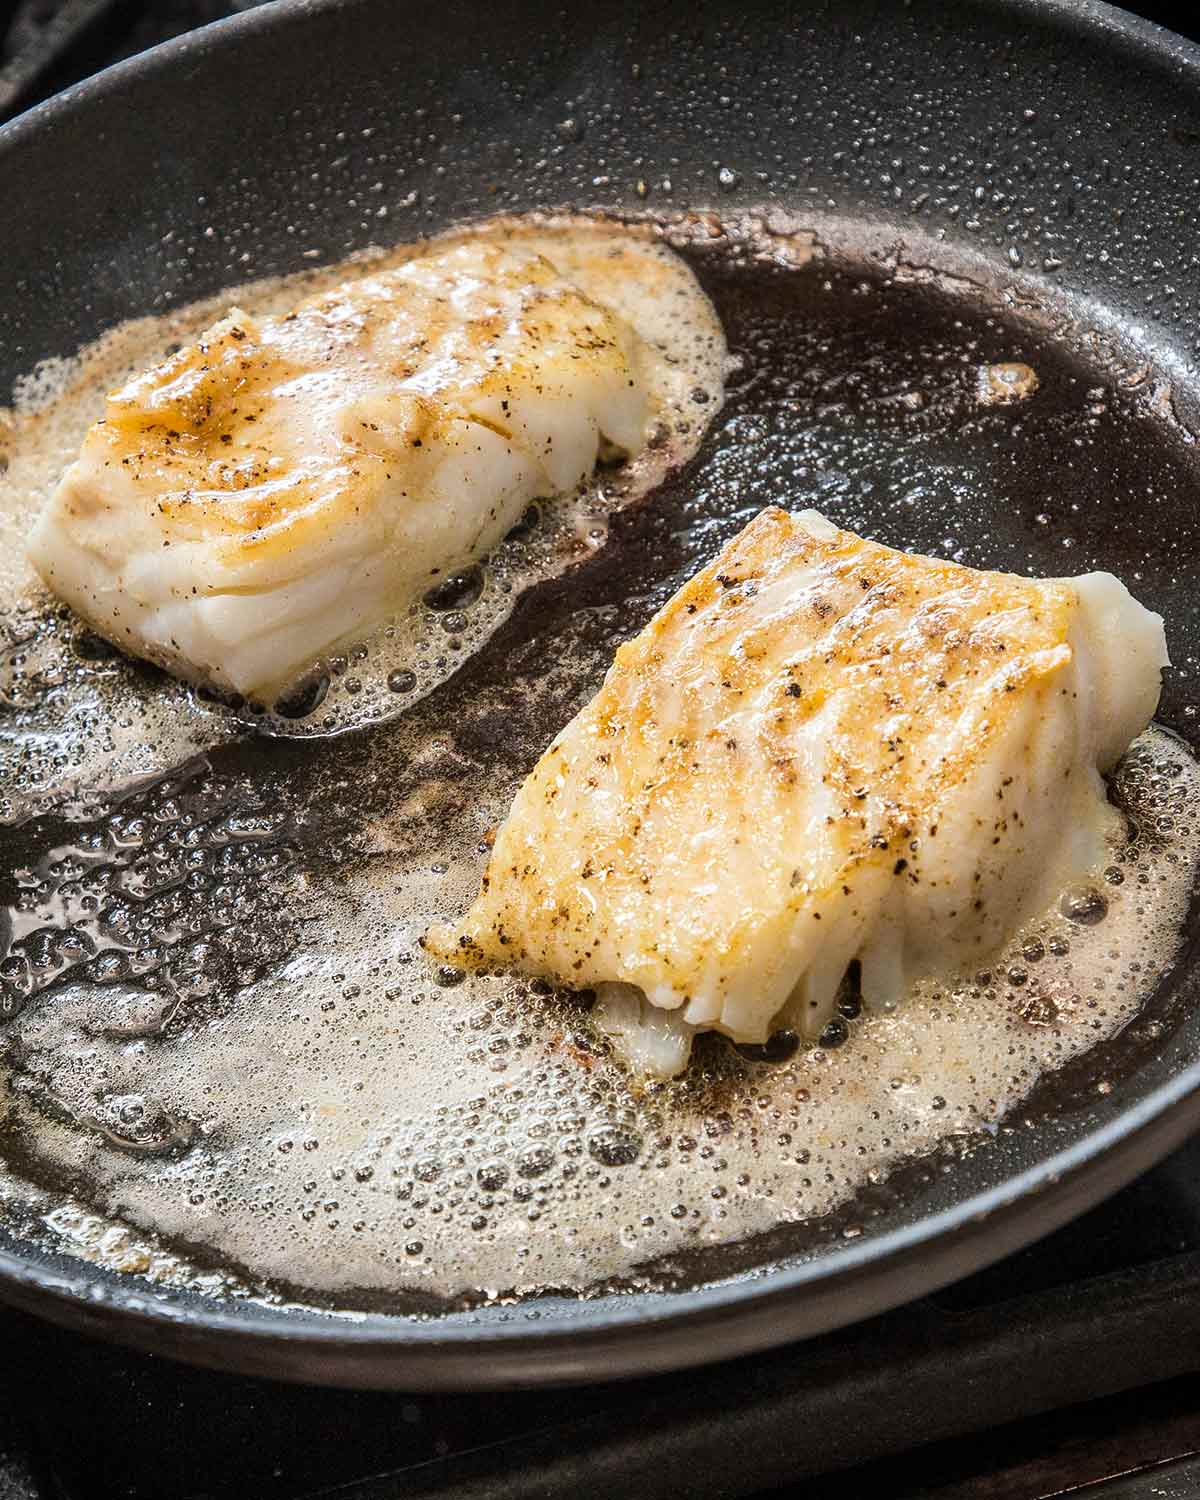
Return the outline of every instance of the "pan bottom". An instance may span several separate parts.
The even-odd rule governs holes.
[[[2,831],[10,943],[2,967],[10,1080],[2,1140],[16,1229],[164,1286],[337,1307],[423,1312],[563,1289],[681,1286],[883,1232],[947,1175],[969,1190],[1015,1147],[1015,1106],[1035,1124],[1083,1118],[1147,1057],[1161,1055],[1191,997],[1176,953],[1197,853],[1195,765],[1184,742],[1156,731],[1127,760],[1114,786],[1131,826],[1091,904],[1053,914],[989,971],[954,991],[921,995],[898,1017],[847,1020],[830,1044],[763,1061],[709,1038],[686,1080],[638,1093],[588,1025],[585,999],[428,968],[415,942],[429,920],[465,906],[483,864],[484,836],[549,738],[597,686],[614,649],[763,505],[816,506],[842,525],[891,544],[984,566],[1055,575],[1108,567],[1164,617],[1175,656],[1187,656],[1195,628],[1185,581],[1200,555],[1191,514],[1196,475],[1188,444],[1125,366],[1084,360],[1062,337],[973,288],[867,260],[766,254],[761,243],[718,234],[688,254],[723,318],[735,364],[726,399],[697,458],[640,506],[613,516],[601,544],[563,579],[536,587],[482,652],[407,716],[357,736],[279,741],[229,728],[184,765],[115,795],[94,791]],[[103,656],[59,617],[54,647],[136,699],[163,690],[156,675]],[[10,758],[50,740],[62,700],[47,692],[3,747]],[[1168,683],[1164,720],[1187,733],[1187,677]]]

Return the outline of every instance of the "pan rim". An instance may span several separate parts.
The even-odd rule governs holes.
[[[234,45],[238,39],[326,11],[342,12],[369,4],[371,0],[267,0],[249,10],[212,21],[120,61],[35,104],[0,125],[0,152],[17,148],[27,134],[44,129],[92,99],[123,88],[128,81],[173,67],[178,59],[219,37],[221,45]],[[1153,62],[1175,61],[1200,84],[1200,46],[1165,27],[1132,14],[1105,0],[968,0],[975,9],[1008,12],[1014,17],[1044,18],[1130,44]]]
[[[1200,1125],[1200,1064],[1199,1059],[1100,1126],[1030,1167],[945,1209],[809,1260],[675,1293],[658,1294],[654,1306],[639,1298],[580,1304],[572,1316],[544,1320],[533,1330],[516,1316],[512,1322],[475,1322],[466,1316],[416,1318],[391,1314],[330,1314],[317,1309],[256,1307],[250,1319],[238,1303],[184,1304],[152,1287],[78,1261],[68,1269],[33,1263],[0,1245],[0,1297],[72,1326],[108,1318],[105,1334],[122,1342],[144,1345],[174,1335],[172,1354],[229,1369],[242,1363],[237,1350],[258,1348],[251,1364],[299,1341],[314,1352],[314,1368],[296,1376],[342,1384],[399,1384],[406,1360],[428,1388],[476,1388],[644,1374],[781,1344],[797,1336],[796,1320],[782,1314],[818,1286],[836,1300],[867,1270],[889,1264],[899,1273],[928,1246],[992,1233],[997,1247],[972,1263],[983,1266],[1056,1227],[1053,1214],[1022,1228],[1017,1211],[1047,1186],[1075,1182],[1078,1194],[1057,1223],[1121,1186]],[[0,128],[0,153],[20,150],[25,141],[102,98],[175,67],[198,47],[237,45],[241,38],[370,0],[273,0],[264,6],[211,23],[117,64],[24,112]],[[1056,23],[1137,53],[1140,63],[1169,67],[1200,93],[1200,46],[1100,0],[971,0],[974,8]],[[757,1309],[759,1335],[747,1339],[696,1339],[721,1327],[723,1335],[750,1308]],[[483,1360],[475,1370],[437,1369],[441,1354],[461,1360],[472,1352]],[[955,1278],[956,1271],[917,1276],[922,1294]],[[188,1340],[188,1332],[227,1340],[223,1356]],[[1091,1191],[1081,1178],[1107,1159],[1110,1175]],[[389,1361],[385,1378],[371,1378],[371,1359]],[[640,1346],[656,1335],[662,1342],[648,1361]],[[629,1349],[624,1362],[612,1356],[614,1335]],[[852,1321],[848,1313],[809,1333]],[[539,1362],[523,1372],[515,1364],[524,1357]],[[487,1361],[500,1350],[509,1356],[500,1364]],[[326,1354],[343,1360],[321,1368]]]

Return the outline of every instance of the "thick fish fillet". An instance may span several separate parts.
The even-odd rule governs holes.
[[[901,553],[837,529],[817,513],[763,512],[618,652],[599,694],[557,737],[520,790],[496,839],[480,895],[460,923],[428,934],[434,954],[466,966],[503,964],[600,992],[599,1021],[646,1070],[671,1074],[684,1065],[695,1029],[715,1028],[740,1041],[761,1042],[784,1019],[813,1037],[827,1022],[848,964],[858,958],[865,1004],[892,1007],[915,978],[979,964],[1066,885],[1106,862],[1113,817],[1101,777],[1153,716],[1167,659],[1160,618],[1139,606],[1111,574],[1042,582]]]
[[[180,675],[256,696],[270,696],[334,646],[352,639],[498,543],[531,499],[570,491],[591,473],[604,443],[628,455],[642,449],[654,425],[657,354],[611,306],[580,288],[639,276],[679,296],[660,253],[609,235],[590,255],[569,249],[570,275],[528,246],[473,238],[348,282],[302,303],[289,316],[255,319],[236,308],[199,340],[115,392],[38,521],[28,553],[48,585],[113,642]]]

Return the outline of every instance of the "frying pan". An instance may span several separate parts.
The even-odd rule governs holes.
[[[560,14],[514,0],[449,0],[418,13],[385,0],[299,0],[274,4],[184,37],[70,90],[0,130],[0,392],[38,360],[64,354],[129,316],[481,214],[542,208],[775,215],[815,229],[829,247],[954,287],[1007,318],[1141,370],[1124,425],[1105,453],[1120,481],[1106,485],[1101,463],[1079,473],[1081,554],[1116,571],[1143,565],[1142,598],[1165,614],[1177,669],[1168,676],[1160,719],[1191,740],[1200,636],[1193,572],[1200,552],[1193,470],[1200,288],[1200,50],[1095,0],[787,0],[729,6],[710,0],[601,0]],[[1200,1123],[1200,986],[1194,921],[1180,961],[1155,1000],[1166,1034],[1114,1074],[1110,1087],[1052,1101],[994,1144],[897,1197],[866,1234],[810,1254],[763,1252],[742,1275],[698,1275],[677,1289],[412,1317],[372,1313],[345,1320],[318,1311],[214,1301],[122,1278],[0,1233],[0,1297],[65,1325],[206,1365],[296,1380],[377,1387],[488,1388],[640,1375],[765,1348],[865,1317],[966,1274],[1066,1222],[1170,1152]],[[1031,556],[1041,572],[1065,571],[1030,519],[1038,476],[1016,463],[995,526],[974,519],[973,562]],[[1164,479],[1154,456],[1169,438],[1174,466]]]

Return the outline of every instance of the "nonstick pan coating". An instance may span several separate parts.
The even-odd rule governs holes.
[[[1101,4],[1004,0],[946,8],[940,1],[641,6],[601,0],[577,16],[519,4],[446,4],[419,20],[385,0],[276,4],[177,41],[76,88],[0,131],[3,291],[0,295],[0,391],[45,356],[68,353],[116,321],[381,241],[406,239],[479,213],[565,207],[633,214],[712,210],[727,217],[760,209],[918,279],[953,271],[952,287],[1035,329],[1070,320],[1070,338],[1100,360],[1090,327],[1103,324],[1109,357],[1130,369],[1144,356],[1147,409],[1129,420],[1133,459],[1155,422],[1168,424],[1185,468],[1196,414],[1197,198],[1200,179],[1200,52]],[[898,1204],[874,1232],[828,1254],[785,1258],[719,1284],[414,1319],[367,1314],[350,1319],[165,1293],[0,1236],[0,1296],[66,1324],[201,1363],[297,1380],[399,1387],[498,1387],[643,1374],[750,1351],[860,1319],[967,1273],[1067,1221],[1171,1150],[1200,1122],[1200,1025],[1191,937],[1162,1004],[1174,1028],[1107,1092],[1052,1110]],[[1179,566],[1160,575],[1175,661],[1159,717],[1190,740],[1200,633],[1189,586],[1196,520],[1186,485],[1092,518],[1104,562],[1122,571],[1122,535],[1162,536]]]

